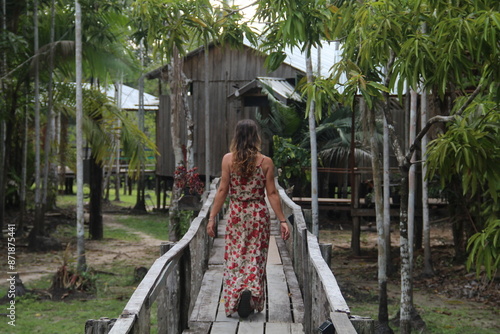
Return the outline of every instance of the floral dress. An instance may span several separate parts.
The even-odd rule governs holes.
[[[223,294],[226,315],[228,316],[237,311],[241,293],[245,290],[249,290],[252,294],[253,307],[259,312],[263,310],[265,301],[266,266],[270,233],[270,219],[269,212],[265,199],[265,176],[260,162],[251,178],[247,178],[231,173],[230,178],[230,213],[225,236],[224,275]]]

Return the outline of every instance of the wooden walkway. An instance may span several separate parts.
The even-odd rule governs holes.
[[[186,333],[217,334],[249,334],[317,333],[319,328],[328,329],[325,333],[353,334],[360,333],[374,333],[374,322],[370,319],[363,319],[352,316],[330,267],[324,260],[316,237],[308,231],[301,207],[294,203],[278,184],[283,209],[293,236],[284,242],[279,235],[277,220],[272,219],[270,245],[267,266],[266,306],[263,312],[255,313],[244,319],[240,319],[237,314],[227,318],[223,308],[222,291],[225,220],[220,216],[217,239],[210,238],[206,232],[207,221],[215,196],[218,178],[211,184],[211,190],[199,213],[182,239],[175,243],[165,242],[160,247],[160,256],[153,264],[144,278],[134,292],[117,320],[104,317],[88,320],[85,325],[85,334],[148,334],[152,327],[152,312],[156,313],[157,333],[180,334]]]
[[[202,285],[192,312],[189,317],[188,325],[189,329],[184,330],[183,333],[199,333],[254,334],[263,333],[270,334],[303,333],[304,305],[297,278],[293,269],[291,260],[278,230],[278,223],[275,219],[271,221],[271,235],[267,266],[266,308],[261,312],[252,314],[246,319],[239,318],[237,312],[230,317],[225,316],[222,295],[223,261],[224,249],[224,236],[226,225],[226,219],[219,221],[217,238],[215,238],[209,259],[208,268],[203,278]]]

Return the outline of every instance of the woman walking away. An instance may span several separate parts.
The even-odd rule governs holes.
[[[215,217],[220,210],[228,194],[230,198],[229,218],[226,226],[223,287],[223,296],[225,303],[225,312],[228,317],[237,311],[240,317],[246,318],[255,310],[259,312],[263,310],[265,303],[266,266],[270,234],[270,215],[265,199],[266,192],[272,208],[279,220],[281,235],[284,240],[288,240],[290,233],[281,206],[279,195],[274,182],[274,165],[272,159],[261,154],[260,149],[261,141],[256,123],[247,119],[237,123],[230,150],[222,159],[222,172],[220,184],[210,214],[207,231],[211,237],[215,237]]]

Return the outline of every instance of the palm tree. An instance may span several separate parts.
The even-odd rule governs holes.
[[[81,8],[78,0],[75,0],[75,55],[76,77],[76,147],[77,151],[76,158],[77,201],[77,271],[81,273],[86,270],[85,246],[84,235],[83,194],[83,107],[82,84],[82,41]]]

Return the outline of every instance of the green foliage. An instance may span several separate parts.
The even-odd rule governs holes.
[[[274,136],[273,139],[273,159],[275,166],[281,170],[278,176],[278,179],[281,184],[288,188],[291,184],[290,180],[295,178],[297,179],[306,178],[309,182],[310,178],[310,175],[304,172],[303,168],[310,167],[310,153],[306,150],[297,146],[292,143],[291,139]]]
[[[467,263],[468,269],[475,265],[477,273],[481,272],[483,265],[490,279],[498,268],[500,260],[500,248],[499,239],[500,233],[498,215],[500,207],[498,199],[500,192],[500,172],[498,168],[500,164],[500,116],[497,105],[485,97],[478,99],[466,109],[464,117],[457,118],[449,127],[447,131],[429,144],[427,163],[429,173],[427,177],[431,178],[439,173],[442,189],[452,180],[454,176],[458,176],[461,181],[463,192],[468,198],[476,198],[477,205],[471,205],[469,209],[481,221],[474,221],[475,225],[483,229],[470,238],[468,243],[469,257]]]
[[[486,223],[486,228],[482,231],[475,234],[468,240],[468,246],[469,256],[467,262],[467,269],[469,270],[475,265],[477,277],[483,269],[491,280],[500,266],[500,219],[495,219]]]
[[[453,175],[458,175],[462,181],[464,192],[473,195],[484,192],[497,202],[500,185],[500,173],[498,169],[500,162],[500,115],[497,110],[498,106],[485,98],[474,103],[467,109],[465,117],[458,118],[450,125],[445,133],[429,144],[428,161],[429,173],[428,178],[432,178],[434,174],[440,172],[442,186],[451,181]]]
[[[299,113],[300,108],[293,105],[286,105],[275,98],[273,94],[272,88],[265,85],[263,85],[262,92],[266,94],[270,103],[271,111],[265,118],[259,111],[256,114],[256,118],[264,134],[271,138],[273,135],[277,135],[281,137],[296,137],[297,135],[303,127],[303,118]]]

